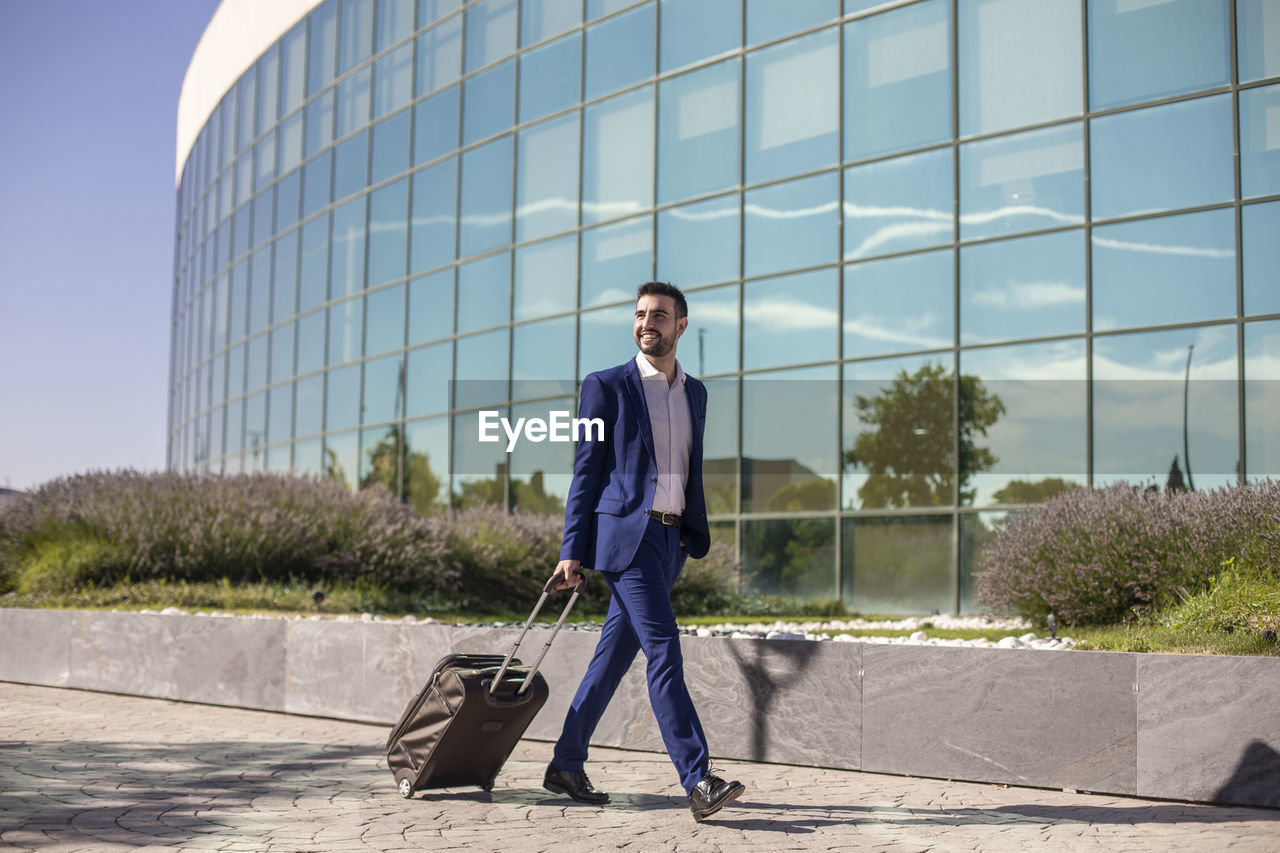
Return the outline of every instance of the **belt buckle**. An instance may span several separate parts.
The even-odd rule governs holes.
[[[661,513],[660,518],[661,523],[665,526],[676,526],[678,523],[678,515],[665,511]],[[673,520],[668,520],[668,516],[671,516]]]

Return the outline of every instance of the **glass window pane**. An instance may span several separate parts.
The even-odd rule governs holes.
[[[453,405],[457,408],[491,406],[503,402],[507,397],[506,390],[509,371],[509,329],[503,328],[480,334],[458,339],[456,345],[455,380]]]
[[[1082,83],[1081,9],[1076,0],[975,0],[960,6],[958,22],[959,78],[959,123],[961,136],[986,133],[1082,113],[1083,104]]]
[[[652,278],[652,248],[653,238],[651,217],[646,216],[582,232],[581,261],[581,303],[583,307],[635,299],[635,288]]]
[[[410,351],[407,357],[406,393],[407,405],[406,413],[408,417],[443,412],[449,409],[449,389],[452,370],[452,343],[445,343]]]
[[[466,9],[466,42],[465,59],[467,72],[475,70],[505,57],[515,52],[517,31],[517,9],[516,0],[484,0]]]
[[[308,441],[294,443],[294,462],[293,471],[296,475],[323,476],[325,468],[324,459],[323,441],[318,438]]]
[[[839,77],[839,54],[836,29],[832,28],[750,54],[747,58],[745,111],[746,115],[746,182],[750,184],[816,169],[835,163],[839,158],[838,139],[840,107],[838,99]]]
[[[506,251],[475,261],[460,265],[458,269],[457,312],[457,327],[460,334],[509,322],[510,316],[511,255]]]
[[[329,215],[325,215],[307,223],[302,227],[301,264],[299,312],[305,312],[325,302],[328,296]]]
[[[234,89],[222,98],[219,109],[221,116],[220,121],[222,133],[219,163],[219,168],[225,168],[233,163],[238,149],[236,141],[235,94]]]
[[[952,132],[951,32],[949,3],[935,0],[852,22],[845,27],[844,78],[844,159],[855,159],[949,139]]]
[[[1228,84],[1229,78],[1228,0],[1162,0],[1156,3],[1125,0],[1095,0],[1089,4],[1089,68],[1090,104],[1094,110]]]
[[[739,47],[741,35],[741,0],[661,0],[660,17],[660,71],[665,72]]]
[[[657,216],[658,239],[657,254],[657,275],[660,280],[670,280],[682,289],[738,278],[741,246],[739,196],[735,194],[706,201],[660,211]]]
[[[406,455],[404,473],[404,494],[412,506],[420,512],[427,513],[443,509],[448,499],[447,492],[449,481],[449,457],[448,418],[438,418],[407,424]]]
[[[370,205],[369,272],[369,287],[405,276],[407,260],[408,183],[407,178],[372,193]]]
[[[581,22],[582,7],[577,1],[567,3],[562,0],[521,0],[520,18],[521,22],[521,45],[525,46],[537,43],[572,28]]]
[[[422,101],[414,109],[414,165],[420,165],[454,151],[459,145],[460,88],[456,86]]]
[[[1245,206],[1242,211],[1244,313],[1252,315],[1274,313],[1280,313],[1280,242],[1275,238],[1280,232],[1280,201],[1267,204]]]
[[[376,51],[379,52],[409,36],[415,30],[415,0],[379,0],[377,11],[377,34]]]
[[[403,357],[399,354],[365,362],[364,369],[362,423],[366,424],[386,422],[401,419],[405,388],[404,384]]]
[[[954,322],[954,256],[950,250],[847,265],[844,276],[844,357],[854,358],[917,350],[952,347]]]
[[[516,321],[573,311],[577,306],[577,237],[570,236],[517,249],[515,254],[514,317]],[[563,377],[571,377],[572,373],[571,368],[563,373]]]
[[[322,310],[306,316],[298,321],[297,366],[298,375],[305,374],[322,368],[325,362],[326,332],[326,313]]]
[[[563,515],[566,500],[573,478],[572,472],[574,451],[572,442],[553,442],[548,440],[539,442],[521,441],[509,456],[510,492],[511,509],[540,514]],[[510,417],[514,420],[521,418],[549,420],[552,412],[560,411],[575,414],[573,397],[568,397],[531,404],[512,406]]]
[[[966,240],[1083,222],[1084,187],[1082,126],[1073,124],[962,145],[960,154],[961,206],[960,227],[961,239]]]
[[[274,218],[274,189],[268,189],[259,195],[253,202],[253,234],[252,243],[255,247],[260,245],[271,237]]]
[[[279,95],[280,57],[278,48],[273,46],[263,56],[258,65],[259,86],[258,109],[258,128],[261,133],[274,125],[278,116]]]
[[[259,389],[267,384],[269,348],[269,340],[265,333],[253,338],[248,342],[246,350],[246,390],[253,391]]]
[[[336,0],[328,0],[309,15],[309,45],[307,94],[312,95],[324,88],[333,78],[337,44],[337,31]]]
[[[414,174],[412,191],[413,207],[410,238],[410,270],[415,273],[450,263],[455,255],[457,187],[457,159],[451,158]]]
[[[331,199],[331,154],[327,151],[324,155],[308,163],[303,169],[302,217],[309,217],[329,204]]]
[[[507,130],[512,126],[515,106],[514,96],[515,62],[509,61],[466,80],[463,85],[463,144],[469,144]]]
[[[960,502],[965,505],[1038,503],[1087,482],[1086,419],[1086,357],[1083,339],[960,352],[961,379]]]
[[[305,96],[306,70],[306,23],[300,23],[285,36],[282,43],[282,50],[281,115],[287,115],[301,105]]]
[[[743,370],[752,370],[836,359],[837,355],[839,322],[838,305],[839,294],[836,269],[825,269],[774,279],[751,282],[744,285],[743,302]]]
[[[331,366],[360,358],[362,351],[363,316],[363,300],[358,297],[330,306],[327,310],[328,320],[328,335],[327,364]]]
[[[576,228],[578,222],[579,120],[576,113],[521,131],[518,142],[516,240],[520,242]]]
[[[845,509],[874,509],[952,505],[955,499],[955,380],[951,353],[909,357],[849,363],[844,366],[842,477]]]
[[[246,471],[255,471],[262,470],[264,459],[263,447],[266,442],[266,393],[257,393],[244,400],[245,424],[244,447],[249,453],[246,458]]]
[[[272,389],[268,392],[268,401],[267,422],[268,426],[267,443],[275,443],[288,440],[292,434],[293,396],[293,384],[286,384]]]
[[[361,196],[335,209],[333,216],[330,288],[329,299],[336,299],[356,293],[365,287],[366,204],[367,196]]]
[[[372,76],[371,69],[367,67],[340,82],[337,89],[337,121],[336,136],[340,138],[365,125],[370,119],[370,112],[372,101]]]
[[[336,146],[334,158],[334,200],[342,199],[367,187],[368,151],[369,132],[365,131]]]
[[[658,200],[663,203],[739,185],[739,66],[736,59],[665,81],[659,85]]]
[[[653,206],[653,138],[654,106],[652,86],[588,107],[585,112],[583,171],[583,223],[590,224],[638,212]]]
[[[399,496],[401,489],[400,478],[403,472],[401,424],[394,424],[361,430],[361,451],[359,477],[359,489],[365,489],[376,485],[386,489],[390,494]],[[366,372],[366,394],[368,376]]]
[[[838,259],[839,198],[838,175],[824,174],[748,192],[745,196],[745,248],[744,275],[751,277],[786,270],[834,262]]]
[[[306,125],[306,137],[305,154],[309,157],[332,143],[333,139],[334,103],[335,95],[333,90],[328,90],[318,98],[308,104],[304,112]]]
[[[740,307],[739,287],[735,284],[721,287],[694,291],[687,294],[689,306],[689,323],[681,352],[681,362],[689,372],[698,377],[736,371],[738,367]]]
[[[969,344],[1008,339],[1079,333],[1085,331],[1085,310],[1084,235],[1080,230],[1005,241],[1000,241],[962,248],[960,258],[960,343]]]
[[[835,520],[828,518],[806,518],[802,519],[776,519],[744,520],[742,524],[742,541],[740,545],[744,577],[750,578],[750,591],[760,594],[805,600],[830,600],[836,597]]]
[[[461,182],[461,216],[459,240],[459,257],[464,257],[511,243],[512,230],[512,193],[513,141],[511,136],[505,136],[462,154]]]
[[[842,520],[843,579],[842,596],[846,605],[864,612],[901,613],[951,612],[955,606],[956,587],[955,561],[952,548],[954,523],[950,516],[912,516],[880,518],[850,518]]]
[[[426,26],[458,9],[462,4],[464,0],[418,0],[418,19],[417,26],[421,28]],[[460,22],[461,16],[450,20]]]
[[[227,367],[227,398],[239,397],[245,390],[245,365],[246,345],[233,346],[228,352]]]
[[[327,436],[324,441],[323,477],[342,483],[352,490],[357,488],[357,471],[360,459],[359,454],[359,434],[353,431],[343,435]]]
[[[1092,303],[1095,331],[1235,316],[1236,300],[1235,276],[1236,266],[1234,214],[1228,209],[1095,228],[1092,233],[1093,294]]]
[[[324,374],[315,374],[296,383],[297,389],[295,408],[295,435],[301,437],[315,434],[323,431]]]
[[[573,372],[576,343],[576,321],[573,315],[516,326],[512,331],[512,399],[530,399],[546,397],[555,394],[571,394],[574,390]],[[572,471],[572,452],[566,466],[555,473]],[[546,417],[546,405],[541,417]]]
[[[392,287],[370,293],[366,296],[365,317],[365,355],[375,355],[403,347],[405,342],[405,284],[398,284]]]
[[[283,175],[294,169],[301,162],[303,155],[303,142],[304,136],[303,113],[299,112],[281,125],[279,139],[279,170]]]
[[[1280,431],[1274,427],[1280,420],[1280,321],[1259,322],[1244,325],[1246,450],[1246,474],[1249,480],[1280,477]]]
[[[409,168],[410,127],[411,111],[405,110],[377,124],[371,129],[372,137],[372,150],[370,184],[375,185],[405,171]]]
[[[845,174],[844,233],[844,259],[849,260],[948,243],[954,239],[953,155],[950,147],[940,150],[883,161],[848,169]]]
[[[583,312],[579,317],[579,379],[594,371],[609,368],[636,356],[637,350],[632,331],[632,323],[634,311],[634,301],[625,304],[600,310]]]
[[[478,417],[475,411],[452,417],[452,433],[454,437],[451,468],[453,476],[452,491],[452,505],[457,508],[487,505],[501,507],[506,506],[508,468],[510,460],[501,443],[481,443],[475,440],[476,428]],[[501,416],[510,417],[509,409],[504,406],[497,410]]]
[[[1280,11],[1273,0],[1236,0],[1236,24],[1238,36],[1238,74],[1240,83],[1269,77],[1280,76]]]
[[[584,98],[590,100],[649,78],[654,75],[655,55],[655,3],[648,4],[586,29],[586,76],[584,84]]]
[[[790,34],[834,19],[840,16],[839,0],[788,0],[784,4],[773,0],[746,0],[746,39],[749,46]]]
[[[270,382],[278,382],[294,375],[294,358],[295,326],[291,322],[278,326],[272,330],[270,342],[271,352]]]
[[[297,309],[298,285],[298,262],[299,232],[295,230],[284,235],[277,241],[274,251],[272,321],[277,323],[294,315]]]
[[[253,156],[251,151],[245,151],[236,163],[236,204],[244,204],[252,194],[253,172]]]
[[[239,453],[244,448],[243,437],[243,413],[244,407],[243,400],[236,400],[226,406],[225,443],[225,453],[230,455]]]
[[[237,150],[243,150],[257,136],[256,115],[256,68],[252,67],[241,76],[237,87],[238,91],[237,99],[239,108],[238,127],[239,131]]]
[[[372,50],[374,1],[370,0],[342,0],[341,11],[338,73],[342,74],[368,58]]]
[[[424,33],[418,38],[416,55],[417,69],[417,95],[422,96],[454,81],[461,75],[462,47],[462,16],[455,17]]]
[[[1092,215],[1102,218],[1227,201],[1234,196],[1232,120],[1230,95],[1222,95],[1097,118],[1091,124]]]
[[[1237,480],[1236,468],[1240,458],[1239,437],[1237,339],[1234,325],[1099,337],[1093,341],[1093,467],[1095,488],[1117,482],[1166,484],[1175,458],[1181,473],[1194,489],[1219,487]]]
[[[577,104],[579,98],[581,63],[581,35],[573,34],[550,44],[537,48],[520,58],[520,86],[519,119],[523,123]]]
[[[1240,123],[1241,173],[1242,196],[1247,197],[1280,193],[1280,84],[1239,92]]]
[[[410,102],[413,96],[413,86],[414,64],[413,45],[409,43],[402,46],[377,61],[374,70],[374,92],[373,115],[376,119]]]
[[[326,375],[327,382],[325,411],[326,417],[325,426],[327,431],[346,429],[357,426],[359,421],[361,365],[357,363],[329,371]]]
[[[835,509],[836,505],[838,388],[834,366],[747,375],[742,383],[743,512],[774,512]],[[796,418],[796,412],[807,412],[807,417]]]
[[[408,316],[408,346],[449,337],[453,333],[454,313],[454,269],[447,269],[415,280],[410,283]]]
[[[271,248],[268,246],[254,253],[251,259],[250,279],[249,320],[248,332],[252,334],[265,329],[269,324],[270,319],[269,315],[271,300]]]

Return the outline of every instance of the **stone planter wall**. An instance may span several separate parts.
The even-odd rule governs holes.
[[[1176,799],[1280,807],[1280,658],[1033,651],[685,637],[686,675],[715,756],[730,758]],[[440,658],[453,651],[507,651],[517,631],[407,623],[0,609],[0,680],[119,693],[391,724]],[[554,740],[598,634],[564,630],[542,665],[552,696],[527,733],[533,739]],[[624,681],[593,742],[601,745],[662,751],[645,690],[642,656]],[[525,660],[535,658],[548,633],[535,629],[521,652]]]

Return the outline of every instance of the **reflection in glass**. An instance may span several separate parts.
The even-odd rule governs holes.
[[[686,293],[689,310],[689,324],[680,344],[680,360],[688,372],[696,376],[731,372],[738,370],[739,326],[739,289],[736,284]]]
[[[961,5],[958,12],[959,90],[959,123],[961,136],[983,134],[1079,114],[1082,107],[1082,82],[1081,11],[1077,3],[1055,0],[975,0]]]
[[[324,440],[323,473],[325,478],[344,483],[349,489],[354,490],[358,487],[357,477],[360,458],[359,451],[359,437],[358,432],[352,431],[344,434],[327,436]]]
[[[329,215],[324,215],[303,225],[301,232],[301,269],[299,311],[304,312],[321,304],[328,298]]]
[[[827,173],[747,192],[744,199],[745,233],[744,275],[751,277],[791,269],[830,263],[837,259],[839,222],[838,197],[838,175]]]
[[[386,422],[400,419],[403,415],[405,398],[405,374],[403,357],[398,354],[364,362],[364,373],[362,415],[361,422],[365,424]]]
[[[366,297],[365,316],[365,355],[373,355],[404,347],[405,333],[405,284],[399,284],[391,287],[369,293]]]
[[[1087,482],[1086,419],[1086,357],[1083,339],[1031,345],[979,349],[960,353],[963,430],[961,436],[961,502],[975,505],[1039,503]]]
[[[405,432],[407,438],[404,457],[403,492],[409,503],[420,512],[425,513],[441,509],[446,505],[449,476],[448,464],[449,458],[448,418],[435,418],[408,423]]]
[[[340,139],[367,123],[370,119],[372,77],[370,68],[365,68],[340,82],[337,89],[337,121],[336,136]]]
[[[976,573],[983,568],[983,560],[986,549],[995,539],[1002,524],[1010,515],[1006,512],[983,512],[966,514],[959,517],[960,570],[959,579],[959,613],[964,614],[980,612],[976,599]]]
[[[282,178],[276,188],[277,199],[274,228],[270,229],[274,233],[279,233],[292,227],[298,220],[298,214],[301,197],[301,171],[294,171]]]
[[[832,28],[749,54],[746,67],[745,130],[746,183],[753,183],[816,169],[835,163],[838,157],[839,104],[838,100],[839,68],[837,30]]]
[[[414,69],[413,44],[404,45],[379,59],[374,65],[374,90],[373,117],[377,119],[412,100],[412,94]]]
[[[578,250],[576,236],[571,235],[551,241],[527,246],[515,250],[514,319],[518,321],[571,311],[576,308],[577,294],[577,268]],[[568,378],[572,373],[571,369],[562,375]],[[574,329],[570,325],[569,333],[572,340]]]
[[[407,401],[406,416],[413,417],[447,411],[450,405],[449,394],[450,378],[452,371],[452,344],[447,342],[410,351],[407,356],[406,395]]]
[[[524,130],[519,134],[517,176],[516,240],[520,242],[572,229],[578,224],[579,122],[577,112]]]
[[[519,121],[524,122],[533,120],[576,104],[579,99],[581,64],[581,35],[575,34],[529,52],[520,58],[519,109]]]
[[[456,509],[486,505],[502,507],[506,505],[506,494],[509,457],[502,442],[482,442],[477,441],[478,415],[473,411],[454,415],[452,419],[452,434],[455,438],[452,449],[452,504]],[[497,409],[500,416],[510,418],[509,408]]]
[[[574,392],[573,373],[576,338],[576,323],[574,317],[570,316],[515,326],[512,331],[512,384],[511,395],[513,399],[529,399]],[[572,453],[564,471],[572,471]],[[562,407],[572,411],[573,405]]]
[[[1081,125],[1073,124],[967,144],[961,147],[960,230],[962,241],[1083,222],[1083,139]]]
[[[651,207],[653,203],[653,139],[654,106],[652,86],[641,89],[589,107],[585,111],[583,171],[582,214],[583,224],[590,224],[619,217]]]
[[[271,353],[270,382],[278,382],[294,375],[294,345],[295,327],[293,323],[278,326],[271,331]],[[221,399],[221,385],[217,382],[218,399]]]
[[[352,364],[347,366],[329,371],[326,375],[327,392],[325,410],[325,428],[329,431],[345,429],[359,424],[361,364]]]
[[[334,149],[334,161],[333,196],[336,201],[366,188],[368,181],[368,148],[369,136],[368,131],[364,131],[340,144]]]
[[[582,8],[580,2],[565,3],[558,0],[521,0],[520,19],[521,36],[520,40],[521,46],[527,46],[559,34],[581,23]]]
[[[335,299],[356,293],[365,287],[366,196],[359,196],[334,210],[331,240],[331,259],[330,298]]]
[[[511,243],[513,140],[509,135],[463,153],[461,175],[461,217],[459,239],[459,257],[464,257]]]
[[[361,451],[359,475],[359,489],[377,486],[386,489],[391,495],[399,495],[402,488],[404,457],[403,424],[394,424],[361,430]]]
[[[253,211],[254,221],[252,245],[257,246],[269,239],[272,233],[274,189],[268,189],[257,197],[253,203]]]
[[[285,384],[271,389],[268,393],[267,429],[268,427],[267,443],[276,443],[288,440],[292,434],[293,384]]]
[[[634,299],[635,288],[652,277],[652,217],[645,216],[582,232],[581,252],[581,303],[583,307]]]
[[[456,86],[437,94],[417,104],[414,109],[414,165],[420,165],[444,155],[457,148],[459,144],[460,87]]]
[[[845,28],[844,73],[844,159],[860,158],[950,139],[952,129],[951,33],[949,3],[934,0],[849,23]],[[767,9],[792,7],[765,2]],[[748,7],[749,26],[753,7]]]
[[[1234,193],[1231,97],[1226,94],[1100,117],[1091,121],[1091,176],[1092,214],[1096,219],[1228,201]]]
[[[505,328],[457,339],[453,404],[455,408],[486,407],[505,402],[507,398],[507,378],[510,371],[508,330]]]
[[[1244,326],[1246,454],[1246,474],[1249,480],[1254,481],[1267,477],[1274,479],[1280,477],[1280,431],[1274,427],[1280,420],[1280,320],[1248,324]]]
[[[1280,84],[1267,87],[1246,90],[1239,93],[1242,197],[1248,197],[1280,193]]]
[[[416,84],[416,94],[420,97],[452,82],[461,75],[462,48],[462,16],[456,16],[419,36],[417,43],[416,59],[417,63]]]
[[[849,260],[952,242],[954,230],[953,158],[950,148],[850,168],[845,173],[844,234],[844,259]]]
[[[378,3],[376,33],[376,51],[379,52],[409,36],[415,30],[415,0],[382,0]]]
[[[279,133],[279,172],[285,174],[297,167],[303,159],[303,146],[304,140],[303,113],[299,112],[282,124]]]
[[[264,462],[264,452],[263,448],[266,443],[266,392],[261,392],[245,398],[244,403],[245,420],[244,449],[249,452],[246,456],[246,470],[251,471],[262,470]]]
[[[296,442],[294,446],[294,459],[293,472],[299,476],[321,476],[324,470],[323,461],[323,441],[318,438],[310,441]]]
[[[454,308],[454,273],[452,268],[428,275],[410,282],[408,317],[408,345],[412,346],[450,336],[453,330]]]
[[[1093,486],[1097,488],[1119,481],[1165,485],[1175,462],[1181,475],[1196,489],[1214,488],[1235,481],[1239,456],[1237,339],[1233,324],[1201,328],[1099,337],[1093,342]]]
[[[416,273],[449,263],[454,259],[456,235],[456,204],[458,180],[456,157],[442,162],[414,174],[412,190],[412,213],[410,237],[410,273]]]
[[[256,67],[250,67],[240,78],[237,88],[238,93],[239,115],[238,126],[239,130],[237,150],[243,150],[257,134],[256,125]]]
[[[738,48],[740,44],[742,0],[660,0],[660,71],[665,72]]]
[[[952,554],[953,522],[949,516],[911,516],[894,518],[852,518],[843,520],[843,581],[842,596],[846,606],[862,611],[885,613],[951,612],[956,596]]]
[[[743,369],[750,370],[834,359],[837,354],[838,296],[837,273],[833,268],[747,283],[744,287],[743,301]]]
[[[410,127],[411,113],[406,110],[379,123],[372,128],[372,148],[369,184],[376,185],[409,169],[410,151]]]
[[[960,340],[963,345],[1004,339],[1045,336],[1083,332],[1085,328],[1085,302],[1084,243],[1082,230],[1057,233],[962,247],[960,257]]]
[[[457,310],[457,329],[460,334],[509,322],[510,313],[511,256],[509,252],[503,252],[461,265],[458,269]]]
[[[320,210],[330,202],[331,192],[331,151],[324,154],[308,163],[303,167],[303,200],[302,217],[307,217]]]
[[[288,115],[302,103],[305,93],[306,55],[306,23],[299,23],[282,40],[282,63],[281,102],[280,115]]]
[[[1237,0],[1235,13],[1238,38],[1238,76],[1241,83],[1273,76],[1280,76],[1280,14],[1277,14],[1273,0]]]
[[[332,365],[359,358],[362,350],[362,326],[363,300],[358,297],[328,307],[328,318],[328,347],[327,364]]]
[[[845,364],[843,396],[842,478],[845,508],[876,509],[954,505],[956,472],[955,379],[951,354],[922,356]],[[991,420],[992,403],[984,390],[970,387],[966,395],[982,405],[984,423]]]
[[[276,134],[273,132],[264,137],[258,144],[255,149],[256,172],[254,178],[254,191],[260,190],[268,185],[274,178],[276,174],[275,168],[276,164]]]
[[[704,491],[709,515],[737,513],[740,489],[738,473],[739,427],[739,380],[735,377],[708,380],[704,383],[707,389],[707,428],[704,433],[703,464]],[[713,524],[712,539],[723,539],[720,533]],[[687,354],[681,364],[693,362]]]
[[[1089,5],[1089,79],[1091,108],[1096,110],[1228,84],[1230,78],[1227,0],[1165,0],[1135,3],[1130,0],[1100,0]]]
[[[516,48],[517,0],[482,0],[466,10],[466,47],[465,51],[466,71],[470,72],[511,54]]]
[[[268,246],[254,253],[250,260],[250,278],[249,321],[248,332],[252,334],[265,329],[269,324],[269,313],[271,296],[270,289],[271,248]]]
[[[1173,323],[1234,316],[1236,308],[1235,281],[1236,258],[1234,216],[1231,210],[1219,210],[1097,227],[1092,231],[1093,298],[1094,330]]]
[[[747,519],[742,522],[742,549],[744,584],[747,592],[807,600],[829,600],[836,597],[835,520],[830,518],[806,518],[802,519]]]
[[[373,18],[374,0],[343,0],[340,7],[339,74],[348,70],[369,57],[372,47],[374,23]]]
[[[574,451],[572,443],[530,440],[521,441],[508,457],[510,472],[511,508],[523,511],[563,517],[572,477]],[[553,411],[574,412],[574,400],[571,396],[538,403],[512,406],[510,416],[514,424],[519,418],[549,420]]]
[[[468,79],[463,83],[463,144],[469,144],[499,133],[512,127],[515,108],[515,61],[509,61]]]
[[[742,382],[742,507],[744,512],[778,512],[835,509],[836,503],[838,398],[835,367],[826,366],[748,375]]]
[[[947,250],[851,265],[845,268],[844,287],[844,357],[853,358],[905,351],[948,347],[952,345],[954,322],[953,282],[954,276],[952,251]]]
[[[659,204],[738,185],[739,180],[739,60],[733,60],[664,81],[659,85],[658,196]]]
[[[229,456],[240,452],[244,448],[243,437],[243,416],[244,404],[243,400],[236,400],[226,406],[225,443],[225,453]]]
[[[334,100],[334,92],[331,88],[323,95],[309,103],[305,110],[306,133],[305,138],[305,152],[308,157],[329,146],[333,140]]]
[[[654,72],[655,3],[648,3],[641,7],[586,29],[586,45],[584,98],[590,100],[653,76]]]
[[[594,311],[585,311],[579,315],[579,362],[578,375],[580,379],[592,372],[615,366],[635,357],[638,349],[633,336],[633,319],[635,304],[633,300],[626,304]],[[629,295],[634,296],[634,288]]]
[[[298,375],[309,373],[323,367],[325,363],[326,340],[325,339],[327,314],[321,309],[298,320],[297,367]]]
[[[370,197],[368,286],[372,287],[404,276],[407,262],[408,194],[408,179],[404,179],[375,191]]]
[[[280,54],[278,47],[273,46],[260,58],[258,71],[259,83],[258,114],[257,125],[260,133],[274,125],[279,115],[278,109],[279,101]]]
[[[660,280],[669,280],[683,289],[738,278],[741,247],[739,197],[736,194],[660,211],[657,215],[657,275]]]
[[[1275,238],[1280,232],[1280,201],[1266,204],[1245,206],[1242,210],[1244,313],[1248,315],[1280,313],[1280,242]]]

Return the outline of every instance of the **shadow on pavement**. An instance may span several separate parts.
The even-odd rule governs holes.
[[[435,802],[464,801],[489,804],[526,805],[631,811],[647,811],[667,809],[686,809],[685,798],[680,797],[646,794],[630,794],[611,792],[609,805],[602,806],[577,802],[563,796],[549,793],[541,788],[497,788],[490,792],[462,789],[446,789],[426,790],[415,795],[415,799]]]

